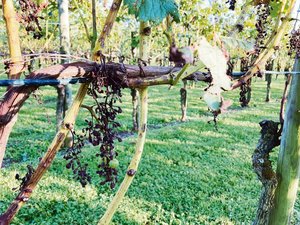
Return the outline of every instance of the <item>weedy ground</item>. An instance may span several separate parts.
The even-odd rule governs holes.
[[[228,112],[218,116],[218,132],[213,125],[208,123],[212,118],[204,102],[200,100],[201,92],[206,85],[198,82],[195,88],[188,90],[188,122],[179,122],[180,116],[179,85],[169,90],[167,86],[151,87],[149,91],[149,119],[147,139],[142,160],[135,179],[113,220],[114,224],[250,224],[254,217],[260,192],[260,184],[252,170],[251,157],[260,135],[259,122],[266,119],[278,120],[280,101],[285,79],[281,76],[272,82],[272,102],[265,103],[266,83],[261,79],[254,79],[252,87],[253,91],[250,107],[240,108],[238,101],[239,91],[225,93],[225,98],[235,100]],[[96,224],[103,213],[116,190],[111,190],[106,186],[99,186],[100,180],[95,173],[97,165],[96,148],[89,146],[84,149],[82,161],[89,163],[93,179],[92,183],[83,189],[79,183],[72,179],[72,172],[65,168],[66,163],[63,157],[64,149],[59,153],[50,169],[42,179],[29,202],[21,210],[12,224],[73,224]],[[5,167],[0,170],[0,212],[4,211],[17,193],[12,190],[20,184],[14,179],[16,173],[25,174],[26,164],[36,165],[48,146],[55,134],[55,88],[47,87],[39,90],[36,94],[41,97],[43,104],[38,104],[36,99],[32,97],[27,101],[21,111],[7,148]],[[122,125],[120,131],[125,137],[122,142],[117,144],[118,158],[120,162],[119,173],[121,182],[134,150],[135,136],[131,131],[131,98],[128,90],[124,90],[122,106],[124,112],[118,117]],[[75,128],[80,131],[90,114],[82,108]],[[297,202],[294,223],[300,222],[299,202]],[[271,158],[276,161],[278,147]],[[88,97],[85,104],[92,104]]]

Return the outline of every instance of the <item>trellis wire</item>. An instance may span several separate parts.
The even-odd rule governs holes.
[[[300,73],[300,71],[270,71],[266,70],[268,71],[261,70],[263,71],[259,71],[263,74],[271,74],[286,75],[290,74],[299,75]],[[246,72],[233,72],[232,75],[233,77],[237,77],[245,75]]]
[[[88,82],[88,78],[66,78],[64,79],[12,79],[0,80],[0,86],[12,86],[16,87],[21,86],[44,86],[48,85],[52,86],[63,85],[71,84],[84,83]]]
[[[89,81],[89,79],[87,78],[67,78],[63,79],[6,79],[0,80],[0,86],[44,86],[48,85],[53,86],[71,84],[84,83]],[[299,75],[300,71],[296,72],[291,72],[285,71],[279,72],[281,71],[264,71],[264,74],[281,74],[283,75],[288,74],[292,74]],[[237,77],[241,76],[245,74],[245,72],[233,72],[232,77]]]

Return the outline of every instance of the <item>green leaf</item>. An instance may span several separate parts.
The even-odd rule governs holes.
[[[278,17],[278,14],[281,8],[282,2],[283,1],[272,1],[271,0],[270,5],[272,9],[270,15],[273,19],[274,18]]]
[[[169,15],[172,16],[175,22],[179,22],[180,20],[179,15],[178,6],[174,0],[124,0],[124,4],[128,6],[128,10],[130,14],[135,14],[135,15],[139,20],[144,21],[149,21],[157,23],[160,23],[163,19]]]
[[[133,48],[137,48],[139,44],[139,41],[140,37],[138,36],[133,36],[131,40],[131,47]]]

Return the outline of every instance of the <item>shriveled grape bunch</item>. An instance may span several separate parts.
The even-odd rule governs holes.
[[[288,45],[289,49],[288,54],[291,55],[294,53],[298,56],[300,56],[300,29],[296,30],[293,30],[291,33],[289,43],[289,47]]]
[[[72,169],[74,177],[74,179],[78,180],[84,188],[88,183],[92,182],[91,181],[91,177],[89,173],[87,171],[88,164],[84,163],[81,162],[81,158],[80,153],[82,152],[82,148],[85,146],[86,142],[85,133],[83,135],[79,135],[74,131],[73,131],[71,127],[67,127],[72,133],[73,139],[73,143],[72,147],[68,149],[64,157],[68,162],[66,165],[67,170],[68,169]]]
[[[229,9],[231,10],[235,10],[236,0],[227,0],[226,3],[229,4]]]
[[[257,14],[256,24],[255,24],[257,32],[257,35],[254,47],[254,51],[252,52],[248,52],[247,54],[248,66],[246,67],[252,67],[255,62],[261,51],[266,47],[265,44],[265,40],[267,40],[268,32],[268,27],[270,26],[270,22],[271,6],[267,4],[261,3],[256,6]],[[259,77],[263,77],[261,71],[256,71],[255,76]]]
[[[43,8],[44,9],[47,5],[48,4],[41,4],[39,7],[34,1],[30,0],[19,0],[20,9],[21,11],[18,15],[20,22],[24,25],[27,32],[28,33],[32,33],[34,38],[39,40],[42,36],[42,27],[40,26],[39,19],[43,19],[39,15],[39,14]]]
[[[250,100],[251,94],[251,80],[250,78],[247,82],[242,84],[240,91],[240,96],[239,100],[241,105],[241,107],[245,107],[248,106]]]
[[[100,66],[98,71],[92,75],[92,81],[88,91],[88,95],[91,96],[95,103],[91,108],[91,119],[86,119],[86,127],[82,129],[82,134],[78,135],[71,127],[74,142],[72,147],[68,149],[64,157],[68,162],[66,167],[73,170],[74,177],[84,186],[91,181],[91,177],[88,171],[87,172],[88,165],[81,163],[79,154],[81,153],[83,147],[88,143],[94,146],[99,146],[99,150],[95,157],[100,159],[98,164],[98,168],[96,172],[100,177],[104,178],[100,184],[103,185],[107,183],[109,184],[111,188],[114,188],[118,179],[118,161],[116,158],[118,154],[115,150],[115,141],[122,141],[117,132],[117,128],[121,126],[116,120],[117,115],[122,112],[121,108],[115,104],[121,102],[121,90],[123,86],[126,86],[126,81],[125,76],[120,75],[123,71],[115,71],[107,69],[104,65]]]
[[[244,107],[248,106],[249,100],[251,99],[249,99],[251,92],[251,80],[250,78],[247,82],[243,83],[241,87],[240,88],[240,96],[239,101],[242,107]],[[245,72],[249,69],[249,65],[250,59],[246,57],[242,57],[244,58],[241,58],[241,62],[240,67],[241,72]]]
[[[270,23],[268,19],[270,14],[271,8],[269,5],[263,4],[261,4],[257,6],[257,20],[255,26],[256,26],[257,34],[255,45],[255,52],[257,56],[261,51],[261,49],[265,48],[265,41],[268,34],[267,32],[269,24]]]

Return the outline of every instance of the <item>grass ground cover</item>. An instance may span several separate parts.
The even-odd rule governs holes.
[[[238,91],[225,93],[225,98],[233,99],[234,103],[228,112],[219,116],[218,131],[208,122],[212,118],[200,96],[205,84],[197,83],[196,88],[188,90],[188,121],[184,123],[179,122],[180,114],[179,85],[170,90],[165,86],[149,88],[149,121],[147,137],[144,153],[138,173],[123,202],[113,220],[113,224],[250,224],[254,217],[260,192],[260,185],[252,169],[251,156],[259,137],[259,121],[266,119],[278,120],[280,103],[284,82],[283,76],[272,82],[272,101],[265,104],[266,83],[262,80],[258,79],[253,82],[253,93],[250,107],[240,109],[238,101],[239,95]],[[43,178],[27,205],[23,207],[12,224],[96,224],[116,190],[110,190],[107,186],[99,186],[100,180],[93,172],[93,182],[85,188],[81,188],[80,184],[72,179],[72,172],[66,169],[62,150],[58,155],[52,166]],[[11,188],[18,187],[18,181],[14,179],[16,173],[24,174],[27,164],[35,165],[46,150],[55,133],[55,106],[56,98],[54,88],[48,87],[38,91],[37,95],[41,97],[43,104],[38,104],[36,99],[31,97],[25,104],[19,115],[18,121],[13,131],[6,153],[5,168],[0,170],[0,212],[4,211],[16,194]],[[120,132],[127,135],[122,142],[117,144],[118,158],[120,162],[119,174],[122,179],[134,150],[135,134],[128,132],[131,128],[131,98],[128,90],[124,90],[122,106],[123,112],[119,117],[121,124]],[[94,156],[98,150],[88,145],[84,150],[82,160],[89,163],[90,169],[95,171],[97,163]],[[84,120],[90,115],[85,109],[81,109],[76,125],[77,130],[84,126]],[[298,216],[299,204],[297,201],[294,224],[299,222]],[[271,156],[276,160],[278,149]],[[85,104],[90,104],[91,100],[87,99]]]

